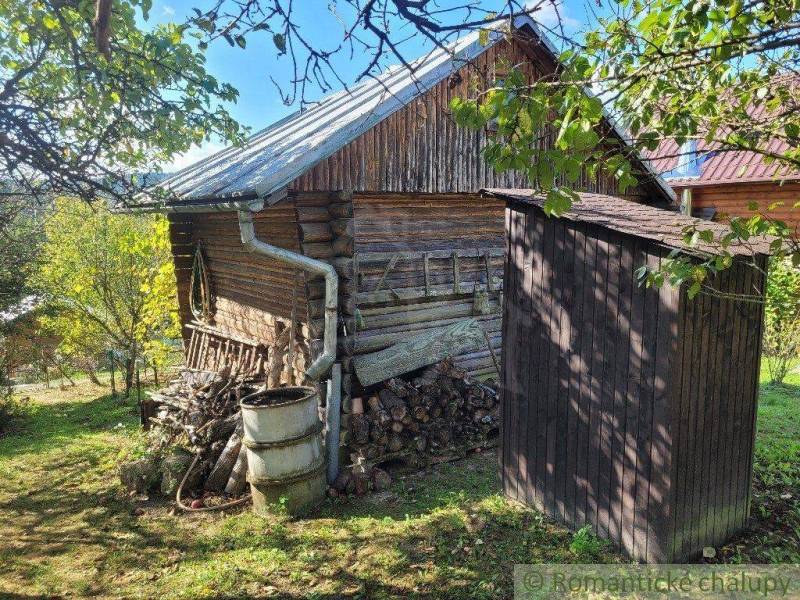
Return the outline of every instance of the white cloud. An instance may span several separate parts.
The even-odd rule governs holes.
[[[174,173],[224,149],[226,146],[217,142],[208,142],[201,146],[193,146],[190,150],[183,154],[177,156],[173,159],[172,163],[164,167],[164,172]]]
[[[165,5],[162,9],[163,13],[164,16],[170,18],[174,16],[175,14],[175,9],[169,5]]]
[[[530,0],[525,4],[525,8],[538,10],[531,14],[532,18],[546,27],[554,27],[559,24],[559,20],[564,27],[577,27],[579,22],[567,14],[565,4],[560,0]]]

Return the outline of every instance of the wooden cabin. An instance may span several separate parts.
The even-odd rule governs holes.
[[[764,240],[730,247],[734,265],[707,283],[704,291],[690,300],[684,286],[643,287],[637,284],[636,270],[644,266],[658,268],[674,248],[696,256],[716,249],[683,244],[683,229],[699,220],[602,195],[587,194],[560,218],[548,218],[530,190],[488,190],[488,197],[506,200],[507,261],[505,283],[503,404],[501,443],[502,484],[506,494],[576,528],[586,525],[637,560],[661,563],[677,562],[697,556],[705,546],[718,546],[746,526],[750,503],[764,293],[769,245]],[[724,225],[703,223],[703,227],[722,232]]]
[[[305,367],[318,354],[323,326],[323,282],[282,263],[245,252],[240,241],[235,208],[253,200],[264,205],[255,215],[256,234],[266,242],[333,264],[339,276],[337,361],[342,365],[342,400],[346,411],[349,398],[360,391],[352,369],[352,356],[382,350],[411,335],[475,316],[488,333],[493,350],[500,351],[504,244],[504,201],[479,196],[482,187],[526,185],[525,178],[516,172],[498,174],[485,164],[480,152],[488,134],[457,128],[448,111],[451,98],[470,95],[470,81],[476,74],[491,82],[501,75],[498,65],[519,64],[533,78],[553,71],[557,65],[556,52],[529,20],[518,20],[513,33],[493,33],[487,45],[479,43],[477,32],[456,43],[449,51],[436,50],[414,64],[414,73],[397,67],[291,115],[253,136],[244,147],[231,147],[184,170],[159,185],[174,198],[159,208],[168,213],[189,366],[215,369],[227,362],[254,373],[267,373],[271,385],[300,381]],[[637,160],[642,185],[628,190],[627,198],[640,202],[669,202],[670,189]],[[496,373],[489,348],[454,357],[457,365],[478,376]],[[203,320],[190,310],[194,282],[207,281],[211,299]],[[616,194],[614,180],[582,178],[581,186],[590,191]],[[609,122],[603,134],[624,145],[622,135]],[[205,278],[197,272],[198,253],[205,267]]]

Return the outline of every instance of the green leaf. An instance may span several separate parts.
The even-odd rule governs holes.
[[[273,42],[275,46],[278,50],[280,54],[284,54],[286,51],[286,41],[284,35],[276,32],[273,36]]]

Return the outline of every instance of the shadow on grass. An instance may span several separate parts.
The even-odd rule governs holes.
[[[14,430],[0,438],[0,459],[12,457],[27,452],[36,453],[74,441],[78,437],[112,427],[120,423],[126,426],[134,425],[137,421],[136,417],[137,413],[136,400],[105,394],[88,401],[62,401],[44,404],[40,403],[29,404],[24,410],[15,426]]]

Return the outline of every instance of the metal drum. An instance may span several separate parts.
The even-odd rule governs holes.
[[[241,404],[244,430],[243,443],[247,449],[248,467],[248,480],[251,485],[254,510],[260,513],[268,512],[271,505],[279,505],[292,514],[302,514],[314,508],[324,497],[326,489],[325,460],[321,433],[323,424],[319,421],[317,392],[311,387],[288,387],[269,390],[244,397]]]

